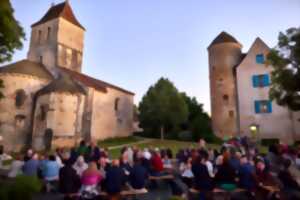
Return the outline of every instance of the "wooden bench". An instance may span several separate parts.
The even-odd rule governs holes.
[[[214,188],[212,191],[208,192],[204,192],[207,196],[209,193],[209,196],[214,197],[214,195],[224,194],[224,199],[230,199],[232,194],[236,193],[245,192],[246,192],[246,190],[241,188],[238,188],[232,191],[228,191],[218,188]],[[190,188],[189,191],[189,196],[191,195],[193,195],[191,196],[200,194],[201,191],[198,190],[194,188]]]
[[[164,175],[160,176],[149,176],[149,180],[170,180],[174,179],[174,175]]]
[[[147,192],[149,191],[145,188],[141,189],[136,189],[124,190],[120,192],[120,195],[123,196],[135,196],[145,194],[149,193]],[[109,196],[108,193],[103,191],[102,193],[101,191],[99,195],[102,196]]]

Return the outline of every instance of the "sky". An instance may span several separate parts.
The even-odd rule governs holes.
[[[283,31],[291,27],[299,27],[300,11],[300,0],[69,0],[75,14],[80,23],[86,28],[83,58],[83,73],[119,86],[135,93],[135,104],[139,102],[148,89],[152,85],[161,77],[169,78],[181,92],[185,92],[190,96],[195,96],[199,102],[204,104],[204,109],[210,113],[210,101],[207,47],[220,32],[225,31],[234,36],[243,46],[243,52],[247,52],[256,37],[261,37],[271,48],[276,45],[279,31]],[[23,49],[15,52],[12,62],[26,58],[29,47],[30,35],[30,25],[39,20],[46,12],[53,3],[58,4],[63,0],[11,0],[15,12],[15,16],[26,32],[26,38]]]

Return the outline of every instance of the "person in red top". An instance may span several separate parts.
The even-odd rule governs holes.
[[[160,155],[159,151],[156,150],[153,154],[151,158],[152,174],[153,175],[157,176],[160,175],[161,175],[161,173],[163,170],[163,163],[161,158]]]

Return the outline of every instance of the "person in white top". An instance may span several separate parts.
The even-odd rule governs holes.
[[[73,166],[73,167],[76,171],[79,176],[81,177],[82,173],[88,168],[88,164],[86,162],[85,164],[84,158],[83,156],[79,156]]]
[[[14,178],[18,175],[22,174],[22,168],[24,164],[24,161],[21,160],[21,156],[20,155],[16,155],[15,160],[12,162],[10,170],[8,174],[9,179],[10,178]]]

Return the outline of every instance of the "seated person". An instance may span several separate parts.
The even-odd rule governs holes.
[[[155,176],[159,176],[164,174],[162,173],[164,168],[163,167],[163,163],[159,153],[159,152],[158,148],[153,154],[150,161],[151,161],[151,175]]]
[[[72,197],[76,196],[81,186],[81,183],[80,178],[77,173],[75,169],[72,166],[72,161],[71,160],[67,161],[66,160],[64,167],[61,168],[59,172],[59,191],[65,195],[65,199],[72,199]]]
[[[179,169],[181,174],[182,181],[190,188],[192,187],[193,180],[194,176],[192,170],[192,158],[190,158],[192,157],[188,158],[186,162],[184,162],[180,163]]]
[[[223,157],[223,160],[218,167],[216,174],[214,179],[216,186],[222,189],[227,191],[231,191],[236,189],[236,177],[237,179],[236,173],[233,167],[230,165],[229,160],[229,156],[226,152]]]
[[[88,168],[82,173],[81,180],[82,186],[81,191],[82,195],[84,198],[95,197],[100,194],[97,188],[98,185],[102,179],[102,177],[100,173],[97,168],[97,164],[94,162],[90,162]]]
[[[148,173],[146,169],[141,164],[141,160],[137,158],[135,161],[133,166],[130,172],[129,179],[130,185],[135,189],[140,189],[145,188],[146,181],[148,177]]]
[[[283,169],[279,171],[278,177],[283,185],[283,188],[286,194],[291,198],[288,199],[300,199],[300,187],[296,180],[295,179],[291,174],[289,171],[289,167],[291,166],[291,162],[289,159],[285,159],[283,162]]]
[[[206,159],[200,156],[193,162],[192,166],[192,170],[194,177],[194,188],[201,191],[209,191],[213,189],[213,182],[211,177],[210,177],[206,163]]]
[[[54,155],[50,155],[48,159],[48,160],[45,161],[41,167],[42,173],[44,180],[49,181],[53,181],[58,180],[59,176],[59,169],[60,169],[59,165],[56,161],[56,159]]]
[[[76,171],[79,176],[81,177],[82,173],[88,168],[88,164],[85,162],[84,157],[80,155],[77,159],[73,166],[73,167]]]
[[[277,195],[277,199],[280,199],[279,192],[278,194],[279,187],[277,183],[271,174],[268,170],[265,165],[265,163],[262,159],[258,159],[256,163],[255,170],[256,188],[255,194],[257,199],[266,199],[269,197],[276,197]]]
[[[9,179],[10,178],[14,178],[18,175],[22,174],[22,168],[24,164],[24,161],[21,160],[21,156],[20,155],[16,155],[15,158],[16,159],[12,162],[10,170],[8,174]]]
[[[38,154],[34,154],[29,160],[24,163],[22,170],[24,175],[31,176],[37,176],[40,165],[40,163],[38,159]]]
[[[240,187],[245,189],[249,191],[253,191],[255,188],[255,181],[254,170],[254,166],[253,166],[249,163],[247,158],[246,156],[242,156],[240,160],[240,165],[238,170],[239,180],[239,185]]]
[[[112,166],[108,168],[106,172],[105,187],[106,190],[109,195],[117,195],[120,193],[125,182],[125,176],[124,171],[120,166],[119,160],[113,160],[112,162]]]

